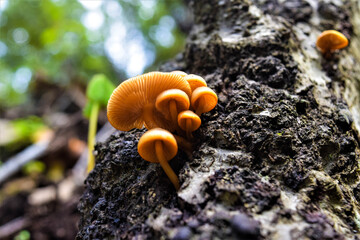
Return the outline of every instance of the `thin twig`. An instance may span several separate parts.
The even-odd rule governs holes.
[[[31,161],[44,155],[48,147],[51,140],[52,139],[45,139],[47,140],[40,141],[28,147],[21,152],[12,157],[5,162],[0,168],[0,184],[4,182],[6,179],[15,173],[23,166],[27,163]]]
[[[9,237],[19,231],[29,226],[30,221],[27,218],[23,217],[19,217],[1,226],[0,227],[0,239],[4,239]]]

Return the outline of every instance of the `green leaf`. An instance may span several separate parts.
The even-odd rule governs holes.
[[[97,102],[104,106],[106,106],[109,99],[115,87],[111,82],[105,75],[101,74],[96,74],[98,75],[93,76],[87,88],[86,95],[89,100],[93,102]]]
[[[90,118],[91,111],[93,104],[93,102],[92,101],[88,101],[86,105],[83,110],[83,114],[86,118]]]
[[[26,141],[30,140],[31,137],[38,131],[46,127],[47,126],[43,123],[42,119],[36,116],[30,116],[30,117],[22,119],[17,119],[12,121],[12,124],[18,138],[17,141],[23,140]]]
[[[29,231],[25,230],[23,230],[19,232],[14,238],[14,240],[29,240],[31,236]]]
[[[22,169],[22,171],[27,175],[29,175],[35,173],[43,173],[45,171],[46,167],[46,166],[43,162],[39,161],[34,161],[27,163]]]

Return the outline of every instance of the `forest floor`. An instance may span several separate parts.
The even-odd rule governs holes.
[[[13,174],[3,177],[5,166],[11,161],[23,160],[34,152],[38,146],[29,136],[18,141],[0,145],[0,173],[1,177],[0,184],[0,239],[74,239],[78,230],[79,213],[77,209],[77,205],[83,192],[83,183],[85,176],[84,162],[86,162],[86,144],[88,121],[82,116],[82,109],[86,100],[83,89],[78,86],[64,89],[56,85],[43,82],[39,80],[35,84],[30,101],[18,107],[0,110],[0,119],[2,123],[12,123],[20,119],[29,119],[28,115],[32,119],[41,119],[50,135],[48,144],[44,150],[39,150],[41,154],[36,154],[28,163],[15,165]],[[2,133],[2,139],[10,139],[12,134],[6,135],[9,131],[5,131],[10,125],[1,125]],[[106,115],[102,111],[99,121],[99,128],[106,122]],[[49,94],[40,94],[45,91]]]

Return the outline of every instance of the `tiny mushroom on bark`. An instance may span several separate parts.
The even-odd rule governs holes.
[[[178,89],[171,89],[163,92],[156,98],[156,102],[155,103],[156,109],[164,115],[166,119],[171,120],[174,125],[177,126],[177,117],[179,112],[186,110],[188,110],[190,106],[190,101],[188,96],[185,92]]]
[[[218,100],[216,93],[211,89],[207,87],[199,87],[193,91],[191,98],[191,105],[193,109],[195,109],[197,115],[201,115],[203,113],[211,111],[216,105]]]
[[[200,127],[201,123],[201,120],[199,116],[193,112],[189,110],[188,110],[181,112],[178,116],[178,124],[182,130],[186,131],[187,137],[189,139],[193,138],[192,136],[192,132],[196,130]]]
[[[316,45],[321,52],[323,53],[327,53],[346,47],[348,44],[348,39],[341,33],[335,30],[327,30],[323,32],[322,32],[317,39]]]
[[[190,74],[184,77],[184,79],[188,82],[190,86],[192,91],[199,87],[207,87],[206,81],[201,77],[197,75],[193,74]]]
[[[107,113],[108,119],[112,126],[119,130],[126,131],[136,128],[140,129],[144,126],[149,129],[159,127],[167,129],[171,131],[177,128],[171,122],[167,121],[161,113],[156,110],[155,105],[155,101],[159,94],[169,89],[178,89],[184,92],[187,96],[191,96],[191,90],[189,84],[185,81],[181,75],[174,73],[151,72],[127,80],[122,83],[115,89],[110,98],[107,107]]]
[[[138,145],[138,152],[142,158],[150,162],[159,163],[173,184],[177,191],[180,187],[178,178],[170,166],[168,162],[171,159],[177,154],[178,148],[177,143],[173,135],[169,132],[163,129],[158,128],[154,128],[146,132],[140,139]]]

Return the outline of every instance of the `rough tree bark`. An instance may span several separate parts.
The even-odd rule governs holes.
[[[178,69],[203,76],[210,87],[218,93],[219,103],[214,110],[202,116],[202,126],[195,134],[194,151],[190,157],[181,151],[170,163],[180,177],[181,189],[176,192],[160,166],[143,161],[137,153],[137,142],[144,131],[117,132],[105,142],[96,146],[97,164],[86,180],[86,190],[79,205],[82,216],[77,239],[134,238],[143,239],[358,239],[360,226],[359,136],[358,131],[360,124],[359,103],[360,61],[360,7],[358,1],[329,0],[325,1],[305,0],[280,1],[274,0],[194,0],[191,4],[194,11],[194,26],[188,38],[184,53],[173,61],[164,65],[161,70],[170,71]],[[351,43],[348,48],[334,54],[331,59],[325,60],[315,48],[316,37],[325,29],[338,29],[348,37]]]

